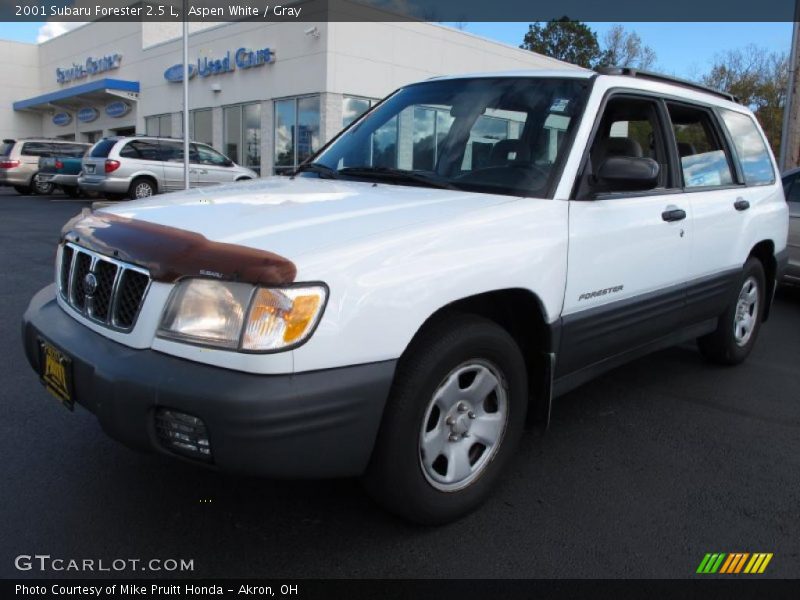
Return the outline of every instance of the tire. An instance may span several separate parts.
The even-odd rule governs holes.
[[[471,512],[486,500],[517,446],[523,431],[528,401],[528,386],[525,362],[518,346],[506,331],[491,321],[477,316],[455,313],[446,315],[425,327],[412,343],[400,361],[370,462],[363,479],[366,490],[384,508],[411,521],[423,524],[441,524],[455,520]]]
[[[157,192],[155,183],[150,178],[141,177],[140,178],[134,179],[129,190],[128,197],[132,199],[140,199],[149,197],[155,195]]]
[[[718,327],[714,332],[698,339],[698,346],[702,354],[709,360],[715,363],[725,365],[735,365],[744,361],[753,349],[761,326],[766,299],[765,273],[761,261],[752,257],[745,263],[742,274],[737,284],[736,293],[726,310],[719,319]]]
[[[35,194],[40,195],[48,195],[52,193],[55,187],[52,182],[44,182],[39,179],[39,173],[35,173],[33,177],[31,182],[31,186]]]
[[[23,195],[29,195],[33,192],[30,186],[14,186],[14,189],[18,194]]]
[[[71,198],[79,198],[81,194],[79,188],[72,186],[66,186],[61,189],[67,196]]]

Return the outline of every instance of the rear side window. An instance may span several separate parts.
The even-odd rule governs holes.
[[[685,188],[733,185],[731,163],[709,112],[704,109],[669,103],[668,108],[676,142]]]
[[[116,140],[112,140],[104,139],[96,143],[92,148],[89,154],[90,157],[99,158],[107,158],[111,150],[114,146],[116,144]]]
[[[25,142],[20,153],[24,156],[41,157],[48,157],[52,155],[52,144],[41,142]]]
[[[78,158],[83,156],[88,147],[80,144],[57,143],[53,145],[53,155],[57,156]]]
[[[167,162],[183,162],[183,144],[178,142],[161,142],[161,148],[160,150],[161,160]]]
[[[0,156],[5,156],[5,157],[9,156],[15,144],[15,140],[4,140],[0,146]]]
[[[750,116],[729,110],[724,109],[720,111],[724,122],[736,149],[738,157],[744,176],[746,184],[755,185],[772,184],[775,180],[775,174],[769,152],[764,140],[753,120]]]
[[[157,142],[145,140],[135,140],[126,144],[119,153],[120,157],[156,161],[160,160],[159,155],[159,146]]]

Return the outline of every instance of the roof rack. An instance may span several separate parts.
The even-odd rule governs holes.
[[[739,103],[739,99],[735,95],[694,82],[676,77],[645,71],[639,70],[635,68],[627,67],[611,66],[613,67],[599,67],[594,70],[599,74],[604,75],[627,76],[643,79],[662,82],[688,88],[718,96],[733,102]]]

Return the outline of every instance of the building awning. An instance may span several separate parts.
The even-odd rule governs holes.
[[[101,79],[95,81],[45,94],[13,103],[14,110],[39,110],[68,109],[75,110],[87,104],[98,104],[120,99],[137,101],[140,89],[139,82],[114,79]]]

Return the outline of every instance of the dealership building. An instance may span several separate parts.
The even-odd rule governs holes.
[[[269,23],[240,21],[224,23],[192,23],[189,44],[190,138],[211,145],[237,161],[266,175],[292,169],[380,98],[404,84],[444,74],[530,69],[578,68],[572,65],[437,24],[421,22],[371,22]],[[183,108],[180,25],[171,23],[92,22],[39,45],[0,40],[0,61],[5,76],[0,92],[0,137],[9,138],[38,136],[92,142],[106,136],[140,134],[181,137]]]

